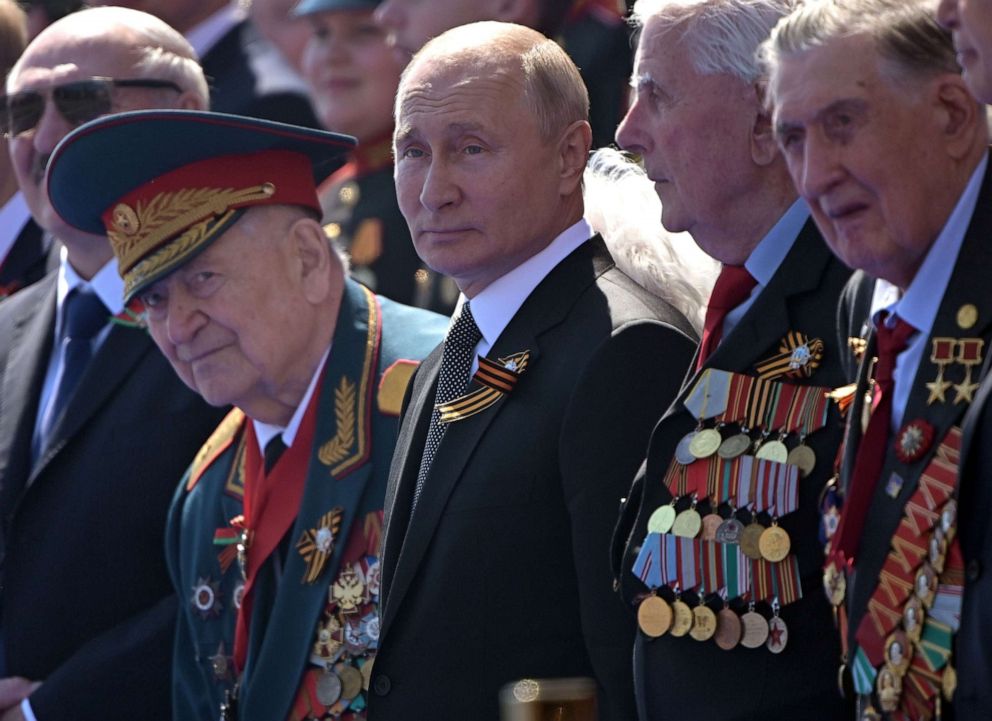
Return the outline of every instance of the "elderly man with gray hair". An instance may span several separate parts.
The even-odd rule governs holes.
[[[790,0],[639,0],[633,14],[641,28],[634,73],[636,99],[617,132],[617,143],[641,157],[662,204],[662,223],[670,232],[684,231],[723,267],[708,303],[700,351],[678,397],[656,427],[617,530],[613,558],[622,596],[639,617],[634,653],[635,686],[641,719],[661,720],[838,718],[845,707],[828,677],[838,642],[830,638],[831,608],[814,591],[820,584],[821,551],[818,536],[818,498],[830,476],[842,429],[837,413],[823,401],[823,391],[846,382],[835,339],[835,307],[849,273],[829,252],[792,185],[764,106],[764,75],[755,54],[775,23],[793,9]],[[809,422],[788,421],[798,407],[809,407]],[[775,503],[761,500],[780,493]]]
[[[985,536],[992,499],[977,474],[959,473],[959,458],[966,458],[970,444],[988,447],[987,432],[961,434],[961,423],[974,397],[992,336],[992,301],[987,290],[992,224],[992,180],[988,167],[988,134],[984,110],[967,91],[949,34],[937,26],[931,5],[917,0],[830,0],[806,5],[777,27],[767,49],[776,134],[793,178],[832,250],[850,266],[861,269],[845,292],[841,330],[862,353],[839,479],[844,501],[825,504],[824,512],[840,521],[828,544],[824,572],[825,590],[837,610],[844,656],[843,676],[854,688],[863,718],[931,719],[953,707],[954,718],[988,718],[989,688],[985,658],[989,649],[987,577],[982,570],[990,560]]]

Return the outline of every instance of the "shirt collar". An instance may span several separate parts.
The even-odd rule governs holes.
[[[876,300],[881,304],[884,300],[878,290],[880,284],[883,290],[888,286],[895,287],[883,280],[877,281],[871,311],[874,322],[878,311],[888,308],[895,315],[912,325],[916,330],[930,336],[935,319],[952,274],[971,219],[976,208],[979,194],[988,163],[987,153],[978,164],[944,227],[932,245],[919,269],[902,297],[893,302],[891,290],[885,298],[890,299],[887,304],[875,306]]]
[[[481,333],[487,347],[491,347],[527,298],[541,281],[567,256],[594,235],[586,219],[582,219],[557,236],[549,245],[533,256],[491,283],[471,300],[472,315]],[[458,307],[453,317],[457,317],[458,311],[467,298],[463,295],[459,298]]]
[[[810,211],[805,201],[799,198],[789,208],[756,246],[744,264],[746,269],[762,288],[767,286],[794,244],[802,228],[810,217]]]
[[[78,287],[91,288],[107,308],[111,315],[118,315],[124,308],[124,283],[118,273],[116,260],[112,258],[88,281],[82,279],[69,263],[67,249],[63,246],[60,252],[60,260],[57,285],[57,304],[60,309],[70,291]]]
[[[197,24],[186,33],[185,37],[201,59],[207,53],[211,50],[228,31],[244,19],[244,13],[235,2],[223,7],[204,20]]]
[[[312,377],[309,385],[287,426],[283,427],[278,425],[264,423],[260,421],[252,419],[257,440],[259,444],[259,450],[264,456],[264,450],[269,441],[281,433],[284,444],[288,448],[292,446],[304,416],[330,353],[330,345],[325,352]]]

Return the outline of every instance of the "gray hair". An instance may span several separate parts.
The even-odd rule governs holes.
[[[777,25],[762,51],[764,61],[771,72],[775,71],[783,55],[801,53],[824,45],[834,39],[863,35],[872,38],[879,54],[883,59],[892,79],[898,81],[913,81],[946,73],[961,73],[950,33],[939,27],[928,0],[811,0]]]
[[[133,71],[140,76],[173,81],[185,91],[194,93],[201,102],[204,109],[209,106],[209,91],[207,82],[195,51],[186,39],[162,20],[147,13],[122,7],[95,7],[82,10],[55,22],[39,34],[39,39],[54,33],[63,33],[71,37],[99,42],[104,39],[129,44],[129,51],[137,56]],[[11,76],[17,75],[23,62],[19,61],[11,72]]]
[[[636,0],[630,21],[640,28],[650,19],[666,31],[678,30],[682,32],[681,42],[686,44],[695,70],[704,75],[729,74],[749,83],[763,79],[765,74],[757,52],[759,47],[769,36],[776,23],[796,8],[797,0]]]
[[[575,121],[589,121],[589,101],[588,92],[575,64],[558,44],[532,29],[507,23],[484,21],[461,26],[449,30],[428,42],[414,57],[402,74],[396,98],[396,115],[397,119],[411,70],[425,58],[442,58],[446,66],[456,65],[461,61],[500,63],[517,66],[523,74],[526,100],[538,122],[542,137],[549,141]]]

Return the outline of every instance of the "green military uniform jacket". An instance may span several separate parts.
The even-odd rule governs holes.
[[[239,683],[238,714],[245,721],[320,718],[364,719],[365,689],[378,639],[378,544],[387,476],[405,387],[420,360],[442,340],[447,321],[441,316],[379,298],[354,281],[347,281],[318,400],[317,420],[303,496],[293,529],[260,569],[255,584],[246,665]],[[169,570],[180,601],[173,667],[173,717],[185,721],[216,719],[225,696],[237,680],[232,657],[236,622],[244,582],[236,554],[237,532],[229,522],[243,512],[244,481],[242,460],[248,417],[235,408],[200,451],[178,488],[170,512],[166,541]],[[312,562],[313,550],[299,543],[309,530],[311,539],[322,527],[333,530],[333,543],[324,563]]]

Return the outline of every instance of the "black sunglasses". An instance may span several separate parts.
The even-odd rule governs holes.
[[[44,112],[48,92],[56,107],[65,119],[74,125],[80,125],[112,111],[112,89],[117,87],[162,88],[182,93],[183,89],[173,81],[150,79],[118,79],[100,77],[70,82],[54,86],[45,92],[33,91],[19,92],[2,98],[2,112],[0,116],[0,132],[9,137],[18,135],[36,127]]]

